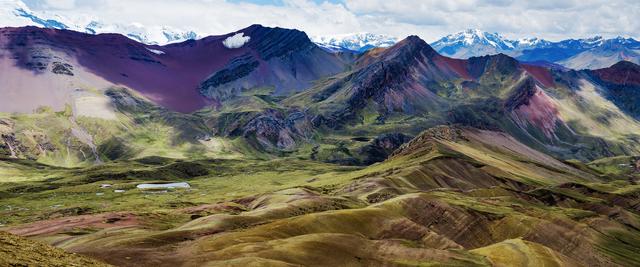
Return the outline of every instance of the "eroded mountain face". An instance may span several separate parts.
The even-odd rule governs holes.
[[[104,90],[113,85],[124,85],[135,90],[156,103],[173,110],[183,112],[191,112],[204,107],[221,98],[214,90],[240,92],[258,87],[273,88],[274,94],[285,95],[302,90],[314,80],[340,72],[350,60],[349,54],[340,55],[327,52],[314,45],[302,31],[277,28],[267,28],[257,24],[237,32],[245,34],[249,39],[245,46],[228,48],[222,42],[238,33],[216,36],[164,46],[146,45],[117,34],[107,34],[93,35],[70,31],[30,27],[2,29],[3,43],[2,55],[7,74],[27,70],[39,75],[47,71],[58,75],[35,76],[39,79],[29,79],[8,75],[3,77],[4,83],[13,85],[15,91],[31,84],[16,83],[13,79],[32,82],[43,80],[54,83],[67,81],[75,83],[70,87],[94,87],[98,90]],[[74,65],[78,72],[89,72],[88,77],[72,77]],[[25,101],[24,105],[36,105],[45,103],[29,103]],[[98,83],[90,79],[103,80]]]
[[[415,135],[427,128],[442,124],[458,124],[507,132],[529,145],[558,157],[592,160],[600,157],[634,153],[638,150],[636,113],[633,103],[637,64],[626,62],[595,71],[576,71],[523,63],[503,54],[459,60],[442,56],[418,37],[412,36],[386,49],[373,49],[356,58],[350,53],[330,53],[318,48],[303,32],[255,25],[238,32],[165,46],[148,46],[117,35],[87,35],[73,32],[30,28],[8,28],[3,30],[7,44],[4,50],[8,70],[17,72],[2,77],[16,97],[4,106],[30,110],[48,106],[57,112],[70,104],[74,120],[79,117],[97,118],[101,127],[113,128],[111,121],[128,120],[127,125],[148,126],[149,120],[129,121],[131,111],[116,101],[108,91],[121,83],[133,90],[132,99],[148,103],[135,110],[136,116],[144,116],[148,109],[157,111],[154,120],[178,131],[198,133],[167,139],[170,147],[184,142],[196,146],[213,137],[241,139],[254,149],[273,154],[293,154],[325,161],[353,164],[370,164],[372,155],[359,154],[373,144],[363,141],[394,134]],[[41,83],[55,84],[55,97],[44,97]],[[90,147],[99,147],[104,142],[116,140],[105,136],[88,142],[79,141]],[[228,48],[224,41],[239,36],[243,44]],[[132,147],[132,138],[117,138],[119,144]],[[180,116],[170,110],[189,111],[201,109],[191,115]],[[15,79],[37,81],[33,84],[14,83]],[[61,151],[67,146],[61,141],[53,147]],[[189,123],[177,122],[176,117],[189,117]],[[31,127],[33,131],[51,135],[40,127]],[[141,153],[139,149],[127,149],[132,153]],[[204,153],[209,149],[205,146],[198,149]],[[96,150],[98,160],[105,157]],[[88,136],[97,135],[88,128]],[[92,158],[81,156],[80,161]],[[66,130],[74,128],[73,122]]]
[[[631,129],[637,127],[634,114],[628,110],[630,105],[623,106],[615,97],[622,87],[629,89],[627,93],[633,94],[633,83],[619,80],[610,82],[597,78],[608,72],[626,72],[617,66],[593,72],[557,70],[541,66],[520,63],[507,55],[486,56],[461,60],[451,59],[438,55],[426,43],[411,37],[388,49],[371,52],[362,56],[356,63],[354,70],[288,99],[284,102],[292,105],[310,106],[309,112],[317,115],[313,123],[337,129],[368,123],[372,128],[405,127],[404,132],[416,134],[419,130],[440,124],[454,123],[488,129],[498,129],[505,131],[536,148],[563,158],[593,159],[604,156],[611,156],[620,152],[634,154],[638,147],[637,137]],[[413,129],[406,129],[406,122],[398,122],[399,118],[414,120]],[[623,65],[638,66],[632,63],[621,63]],[[622,127],[623,121],[628,122],[627,126]],[[612,136],[627,136],[621,139]]]

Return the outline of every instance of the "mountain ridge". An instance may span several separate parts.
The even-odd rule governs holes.
[[[630,85],[615,79],[595,80],[593,75],[604,72],[573,71],[520,62],[505,54],[477,57],[464,60],[443,56],[417,36],[410,36],[390,47],[370,50],[358,56],[354,53],[332,53],[319,48],[301,31],[252,25],[236,32],[163,46],[148,46],[116,34],[83,34],[71,31],[31,27],[2,29],[8,43],[4,59],[7,70],[28,76],[27,81],[47,82],[54,79],[62,95],[37,101],[30,95],[45,95],[30,90],[42,90],[41,86],[24,87],[11,79],[23,79],[18,75],[6,75],[2,77],[23,98],[14,98],[3,107],[19,106],[33,110],[46,105],[59,112],[68,104],[77,107],[74,114],[113,120],[120,114],[103,91],[92,92],[94,85],[103,90],[124,85],[163,108],[187,113],[197,111],[196,119],[212,128],[211,135],[250,140],[251,146],[269,153],[291,152],[317,141],[312,136],[326,127],[336,130],[358,127],[370,127],[359,131],[375,138],[398,133],[389,131],[389,125],[401,124],[406,134],[415,135],[425,128],[439,124],[458,123],[486,129],[503,129],[528,144],[559,157],[575,157],[586,160],[615,153],[626,143],[625,154],[634,151],[635,138],[619,139],[613,136],[633,134],[620,125],[607,129],[602,127],[603,114],[614,114],[611,120],[638,125],[632,120],[636,115],[630,96],[622,90]],[[594,112],[583,117],[577,113],[581,104],[569,96],[577,93],[579,97],[592,97]],[[607,149],[598,151],[591,142],[584,147],[567,145],[580,139],[607,142]],[[368,155],[356,156],[344,154],[344,161],[359,165]],[[586,128],[578,127],[584,122],[570,122],[577,118],[589,123]],[[226,40],[241,42],[227,48]],[[94,106],[79,104],[84,101],[101,104]],[[616,66],[610,73],[621,72]],[[596,136],[588,129],[595,127]],[[601,102],[611,106],[598,107]]]
[[[553,42],[537,38],[522,38],[515,40],[504,38],[500,34],[486,32],[476,29],[470,29],[445,36],[430,44],[441,54],[458,58],[466,58],[491,54],[505,53],[524,61],[537,62],[548,62],[562,65],[569,68],[580,68],[595,69],[609,66],[620,60],[626,60],[640,63],[640,43],[632,38],[624,38],[620,37],[605,39],[599,36],[582,39],[570,39]],[[79,16],[72,19],[62,16],[45,12],[33,12],[21,0],[13,0],[4,3],[0,8],[0,12],[5,13],[5,21],[0,20],[0,26],[17,26],[34,25],[47,28],[66,29],[93,34],[102,33],[119,33],[139,42],[151,45],[162,45],[203,38],[205,36],[189,30],[182,30],[164,26],[147,26],[136,23],[129,24],[109,23],[100,22],[100,19],[87,16]],[[319,46],[329,52],[353,52],[362,53],[373,48],[388,47],[397,42],[397,38],[380,34],[364,33],[355,33],[329,36],[313,36],[313,41]]]

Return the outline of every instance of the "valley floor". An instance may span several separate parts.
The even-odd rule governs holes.
[[[118,266],[462,266],[640,266],[640,186],[632,157],[607,158],[587,164],[575,161],[561,162],[525,146],[505,134],[466,128],[438,127],[425,132],[396,151],[387,161],[366,167],[348,167],[292,158],[268,160],[218,159],[189,161],[152,157],[82,168],[58,168],[23,160],[1,160],[0,169],[3,179],[0,185],[0,230],[41,242]],[[138,184],[186,182],[189,188],[140,189]],[[0,240],[0,254],[25,250],[28,246]],[[59,261],[51,260],[43,265],[59,266]],[[100,263],[87,261],[82,266]]]

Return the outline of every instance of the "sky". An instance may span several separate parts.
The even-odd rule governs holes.
[[[235,31],[256,23],[271,26],[300,29],[311,35],[329,35],[362,32],[385,34],[401,38],[415,34],[427,41],[434,41],[445,35],[471,28],[500,33],[508,38],[537,37],[553,40],[572,38],[584,38],[599,35],[607,37],[620,36],[640,39],[640,0],[537,0],[533,1],[517,0],[220,0],[23,0],[31,9],[37,11],[49,11],[68,16],[87,14],[107,22],[138,23],[149,26],[169,26],[185,30],[192,30],[205,35],[222,34]]]

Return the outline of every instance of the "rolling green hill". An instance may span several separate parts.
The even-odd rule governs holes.
[[[1,190],[15,210],[2,214],[14,219],[5,230],[54,244],[66,250],[94,257],[115,265],[222,265],[234,264],[299,265],[395,265],[402,266],[425,265],[478,266],[500,265],[516,266],[526,262],[532,266],[544,263],[556,266],[627,266],[636,264],[640,251],[640,212],[637,205],[640,188],[634,182],[638,174],[634,171],[612,176],[602,171],[609,161],[583,165],[573,162],[563,162],[530,148],[505,133],[464,127],[439,126],[425,131],[393,153],[389,160],[364,168],[342,167],[299,160],[273,161],[222,160],[208,161],[185,161],[144,159],[134,163],[107,164],[82,170],[72,169],[40,170],[52,174],[50,178],[3,186]],[[192,188],[163,191],[150,191],[134,188],[137,183],[177,181],[188,181]],[[29,173],[39,169],[21,162],[13,162]],[[100,188],[100,184],[111,184],[110,188]],[[114,189],[127,190],[123,193],[113,193]]]

